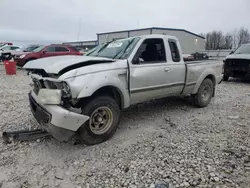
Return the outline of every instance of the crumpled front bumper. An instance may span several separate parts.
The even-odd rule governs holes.
[[[29,94],[30,107],[33,114],[38,123],[55,138],[59,140],[60,141],[68,141],[74,134],[89,118],[88,116],[87,116],[72,112],[58,105],[45,105],[40,102],[39,99],[36,94],[32,91]]]

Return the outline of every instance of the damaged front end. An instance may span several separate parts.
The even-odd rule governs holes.
[[[71,93],[69,85],[68,86],[67,82],[52,78],[46,77],[45,78],[37,75],[32,74],[31,77],[33,81],[34,88],[33,89],[34,93],[36,94],[43,104],[47,104],[64,105],[64,101],[70,100],[71,98]]]
[[[72,111],[70,102],[71,100],[71,95],[70,88],[66,82],[62,81],[52,78],[44,78],[38,75],[31,75],[34,84],[34,88],[29,94],[29,98],[31,110],[35,118],[39,124],[55,138],[61,141],[68,141],[74,134],[89,118],[89,117]]]
[[[225,60],[224,71],[224,75],[229,76],[227,77],[244,78],[250,78],[250,59],[227,59]]]

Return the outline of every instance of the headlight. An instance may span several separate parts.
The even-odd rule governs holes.
[[[21,55],[20,57],[21,59],[25,57],[27,55],[23,54],[25,55]]]
[[[61,100],[62,94],[61,90],[53,89],[40,89],[38,95],[39,100],[40,98],[41,103],[46,104],[52,104],[56,105],[61,103]]]

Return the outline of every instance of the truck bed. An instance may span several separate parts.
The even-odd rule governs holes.
[[[217,62],[218,61],[222,62],[222,60],[214,59],[206,59],[202,60],[198,60],[190,61],[185,61],[186,64],[192,64],[205,63],[214,63],[216,61]]]
[[[216,85],[218,83],[221,81],[222,77],[223,62],[219,60],[215,60],[209,59],[210,60],[205,60],[193,61],[185,62],[186,68],[186,82],[185,87],[183,91],[183,94],[187,94],[189,93],[196,92],[196,88],[198,84],[199,86],[204,79],[203,76],[204,73],[208,73],[214,75],[216,75],[215,80],[214,79]]]

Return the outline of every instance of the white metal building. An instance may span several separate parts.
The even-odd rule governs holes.
[[[96,46],[98,43],[97,41],[78,41],[74,42],[65,42],[62,44],[66,44],[79,48],[83,48],[83,49],[87,48],[90,49]]]
[[[203,50],[205,50],[205,38],[192,32],[182,29],[166,28],[154,27],[150,27],[152,28],[147,28],[132,30],[117,31],[113,32],[99,33],[97,35],[97,41],[86,41],[70,42],[66,42],[63,44],[68,44],[77,47],[82,48],[86,48],[90,49],[94,47],[99,44],[107,42],[114,40],[130,37],[143,35],[154,34],[163,34],[175,36],[178,38],[182,47],[183,53],[191,54],[192,53],[199,52]]]
[[[184,54],[185,53],[189,54],[191,53],[198,52],[205,49],[205,38],[201,36],[183,29],[165,28],[153,27],[151,28],[147,28],[134,30],[114,31],[116,32],[98,33],[97,36],[97,43],[99,44],[111,41],[128,37],[129,37],[152,34],[163,34],[175,36],[179,39]]]

